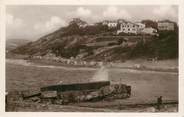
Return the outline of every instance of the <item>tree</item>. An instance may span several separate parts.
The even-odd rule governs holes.
[[[152,20],[142,20],[141,23],[145,24],[146,27],[151,27],[157,29],[158,29],[157,22]]]

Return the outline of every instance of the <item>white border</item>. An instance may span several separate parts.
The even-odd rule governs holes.
[[[137,5],[141,4],[139,5],[149,4],[154,5],[152,4],[157,5],[164,5],[168,4],[172,5],[174,4],[178,4],[182,1],[180,0],[33,0],[35,1],[31,0],[4,0],[2,3],[6,5],[23,5],[27,4],[36,5],[59,5],[57,4],[64,5],[72,5],[70,4],[75,5]]]
[[[4,101],[5,103],[4,99],[5,100],[4,96],[5,92],[5,58],[4,60],[5,56],[5,16],[4,18],[5,10],[5,6],[1,5],[0,8],[0,67],[1,65],[0,70],[0,97],[1,95],[0,100],[1,98],[0,102],[0,106],[1,106],[0,112],[3,112],[4,110],[5,105]]]
[[[184,104],[182,99],[184,99],[184,91],[183,93],[184,87],[184,78],[183,80],[184,75],[182,72],[184,66],[184,62],[183,58],[184,56],[184,52],[181,50],[184,50],[184,46],[182,46],[184,43],[184,39],[183,41],[184,35],[184,24],[183,26],[184,20],[184,0],[33,0],[4,0],[0,1],[0,53],[0,67],[1,65],[0,72],[0,116],[6,117],[13,116],[22,117],[20,116],[28,117],[37,116],[35,117],[45,116],[43,117],[52,116],[56,117],[67,116],[93,116],[97,117],[102,116],[106,116],[110,117],[112,116],[116,116],[121,117],[119,116],[134,117],[184,117]],[[179,48],[180,46],[179,53],[179,112],[175,113],[123,113],[125,112],[119,113],[108,113],[110,112],[102,113],[103,112],[97,113],[98,112],[93,113],[89,112],[87,113],[73,112],[75,113],[57,112],[5,112],[5,102],[4,104],[5,97],[4,99],[5,91],[5,20],[5,9],[7,5],[179,5]]]
[[[183,43],[184,45],[184,38],[183,40],[184,36],[184,1],[182,0],[181,0],[179,8],[179,26],[180,24],[179,29],[179,104],[180,102],[179,108],[179,112],[182,113],[183,113],[182,115],[184,116],[184,99],[183,101],[184,97],[184,71],[183,73],[184,67],[184,51],[183,53],[184,48]]]

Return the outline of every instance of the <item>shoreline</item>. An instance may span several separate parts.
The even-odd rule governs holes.
[[[46,60],[32,60],[16,59],[6,59],[6,63],[21,65],[26,66],[40,67],[51,68],[61,69],[68,70],[97,70],[101,67],[100,66],[78,65],[71,65],[65,64],[58,62]],[[146,67],[148,66],[144,67],[136,68],[132,66],[133,67],[129,66],[119,66],[115,65],[111,66],[107,65],[107,68],[111,70],[123,70],[127,71],[126,70],[134,72],[134,71],[140,72],[138,71],[142,72],[146,72],[163,73],[169,73],[178,74],[178,68],[169,67],[165,68],[160,68]]]

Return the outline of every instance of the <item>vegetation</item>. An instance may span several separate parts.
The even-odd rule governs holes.
[[[142,20],[141,23],[145,24],[146,27],[151,27],[155,29],[158,29],[157,22],[156,21],[148,20]]]
[[[160,59],[161,59],[178,58],[178,32],[170,31],[162,31],[164,32],[160,32],[159,35],[158,39],[153,40],[147,43],[145,43],[142,41],[141,40],[131,52],[130,50],[130,58],[141,57],[156,57]]]
[[[65,29],[63,36],[76,35],[82,35],[80,36],[85,35],[95,35],[107,32],[112,32],[116,30],[117,29],[112,28],[114,29],[109,29],[108,26],[104,25],[103,25],[100,23],[97,24],[92,26],[87,26],[82,28],[77,25],[77,23],[73,23],[71,24],[67,27]]]
[[[99,58],[97,59],[104,60],[106,56],[111,60],[123,60],[128,58],[130,59],[140,57],[156,57],[160,59],[164,59],[177,58],[178,56],[178,32],[177,25],[175,25],[175,31],[165,31],[159,32],[159,37],[152,37],[152,39],[147,39],[138,34],[139,38],[134,35],[136,39],[130,38],[130,43],[132,43],[131,40],[138,40],[136,46],[124,47],[120,44],[129,43],[129,41],[123,38],[119,40],[118,36],[132,36],[132,34],[128,34],[121,33],[117,36],[114,35],[117,29],[113,28],[109,28],[101,23],[97,23],[94,25],[89,25],[82,27],[78,24],[85,24],[86,22],[79,20],[70,22],[68,26],[61,28],[56,31],[45,36],[34,42],[31,42],[25,45],[19,47],[11,51],[16,54],[37,55],[43,56],[50,52],[51,52],[57,56],[65,57],[66,58],[75,57],[80,54],[87,53],[86,57],[95,55],[89,58],[94,59]],[[146,27],[153,27],[157,28],[155,22],[150,20],[143,20],[142,22],[146,24]],[[91,43],[98,43],[96,44],[101,46],[88,47],[85,45]],[[100,56],[100,54],[96,55],[94,54],[99,48],[102,52],[104,48],[104,50]],[[107,51],[105,49],[112,46],[117,46],[117,48],[113,48]],[[104,47],[103,45],[104,42]]]

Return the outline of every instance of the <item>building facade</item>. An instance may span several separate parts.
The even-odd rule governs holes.
[[[112,21],[108,23],[108,27],[111,28],[116,28],[117,26],[117,22],[113,21]]]
[[[174,29],[174,23],[169,21],[160,21],[162,22],[158,22],[158,30],[162,31],[166,30],[170,31],[169,30],[173,31]]]
[[[134,23],[128,22],[124,22],[120,24],[120,28],[117,32],[117,34],[121,33],[121,32],[125,33],[129,33],[136,34],[138,33],[139,25],[138,25]]]
[[[103,25],[107,25],[109,29],[110,28],[116,28],[118,24],[117,21],[112,21],[106,20],[102,22]]]

